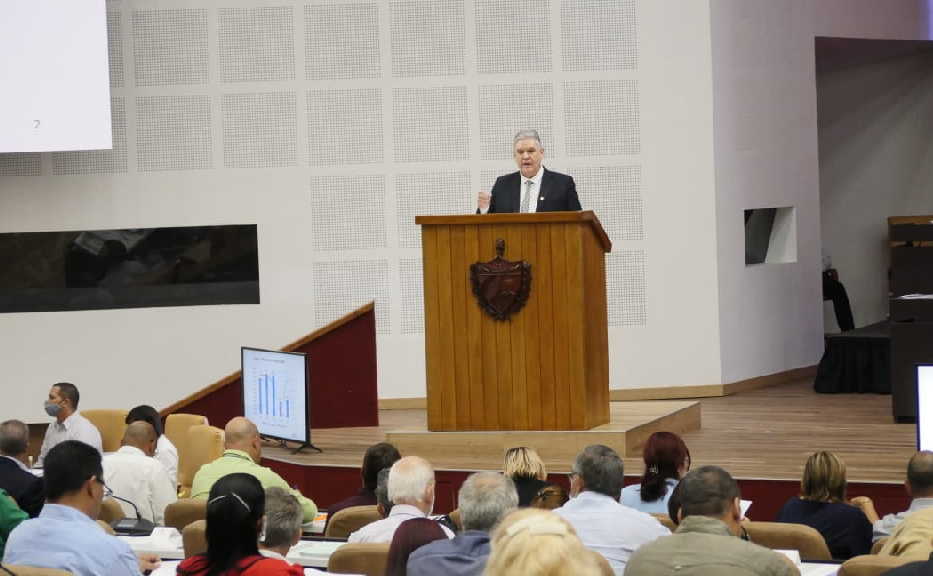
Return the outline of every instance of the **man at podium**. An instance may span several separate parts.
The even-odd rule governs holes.
[[[571,176],[547,170],[542,165],[544,150],[539,136],[536,130],[520,130],[513,139],[513,155],[519,171],[498,177],[491,191],[478,193],[478,213],[511,213],[518,212],[527,213],[553,211],[581,211],[574,181]]]

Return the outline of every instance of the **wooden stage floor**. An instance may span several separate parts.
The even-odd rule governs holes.
[[[725,467],[737,478],[799,480],[805,458],[814,451],[823,449],[837,452],[847,462],[849,482],[903,483],[907,461],[915,449],[915,426],[892,423],[890,404],[892,397],[867,394],[824,395],[813,393],[811,381],[807,380],[724,397],[699,399],[702,422],[701,428],[682,434],[692,454],[693,465],[716,464]],[[308,466],[359,467],[365,450],[369,445],[384,440],[390,430],[424,429],[425,410],[382,410],[379,427],[312,430],[312,441],[324,450],[324,454],[304,453],[294,456],[283,448],[265,447],[263,457]],[[682,426],[683,420],[659,420],[667,415],[687,412],[693,401],[613,402],[613,424],[622,423],[624,428],[650,433],[659,421]],[[430,458],[437,469],[444,470],[498,469],[502,460],[468,451],[448,451],[444,456]],[[636,449],[625,461],[627,475],[639,475],[644,467]],[[568,472],[571,463],[570,459],[545,459],[549,472]],[[613,446],[621,452],[625,447]]]

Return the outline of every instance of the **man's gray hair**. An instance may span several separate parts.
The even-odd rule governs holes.
[[[621,493],[624,483],[624,465],[622,460],[612,448],[604,445],[590,445],[578,454],[572,471],[581,477],[584,483],[584,490],[590,491],[609,496],[617,500],[621,497]]]
[[[388,498],[388,480],[391,469],[387,467],[379,471],[377,475],[377,485],[375,491],[375,495],[378,505],[381,505],[387,517],[393,505],[392,501]]]
[[[412,504],[423,501],[426,492],[435,482],[434,470],[430,463],[426,460],[417,456],[407,456],[395,462],[390,469],[388,484],[388,495],[393,504]]]
[[[285,489],[280,487],[270,487],[265,490],[265,537],[263,544],[267,547],[273,548],[283,546],[290,546],[302,529],[303,511],[297,499]]]
[[[489,532],[503,516],[518,506],[518,495],[513,482],[508,476],[495,472],[477,472],[469,476],[460,489],[458,501],[462,524],[464,530],[475,530]]]
[[[24,423],[18,420],[9,420],[0,424],[0,454],[11,456],[18,456],[26,452],[28,448],[29,434],[28,426]]]
[[[686,518],[690,516],[708,516],[718,518],[722,517],[729,509],[735,499],[741,496],[736,482],[726,470],[716,466],[704,466],[698,469],[692,470],[681,479],[678,485],[680,492],[682,517]]]
[[[541,141],[540,137],[537,131],[533,129],[523,129],[516,133],[513,139],[513,148],[520,140],[532,139],[536,141],[539,147],[543,149],[543,145]]]

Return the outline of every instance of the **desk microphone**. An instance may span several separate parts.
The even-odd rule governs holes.
[[[135,536],[147,536],[151,534],[155,527],[154,523],[141,517],[138,507],[130,500],[112,494],[109,496],[116,500],[127,503],[132,506],[136,514],[136,520],[125,518],[112,522],[111,525],[115,532],[119,534],[125,534]]]

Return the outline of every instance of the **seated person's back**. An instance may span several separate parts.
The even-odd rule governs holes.
[[[365,453],[361,468],[362,486],[357,494],[331,505],[328,509],[328,523],[338,511],[351,507],[376,505],[377,501],[375,492],[377,487],[377,480],[379,472],[384,469],[391,467],[401,456],[396,448],[391,443],[381,442],[369,447]],[[325,532],[328,525],[325,523]]]
[[[36,517],[40,512],[45,500],[45,491],[42,479],[34,475],[27,467],[27,454],[29,446],[29,431],[26,424],[17,420],[10,420],[0,424],[0,489],[5,490],[30,517]]]
[[[651,514],[667,514],[668,502],[680,478],[690,470],[690,454],[683,440],[676,434],[669,432],[656,432],[650,436],[643,449],[644,470],[639,483],[625,487],[622,491],[621,501],[623,505]]]
[[[121,448],[116,452],[105,455],[103,459],[105,482],[116,496],[134,504],[119,501],[127,517],[134,517],[137,509],[142,518],[162,525],[165,507],[177,500],[177,493],[174,485],[164,467],[154,456],[156,441],[155,429],[146,421],[137,421],[130,424],[125,431]]]
[[[77,576],[136,576],[140,574],[140,563],[127,544],[105,533],[94,519],[98,516],[104,491],[100,453],[93,447],[78,441],[69,440],[58,444],[50,450],[46,458],[44,472],[48,501],[37,518],[25,521],[14,530],[7,543],[3,561],[8,564],[25,565],[70,571]]]

